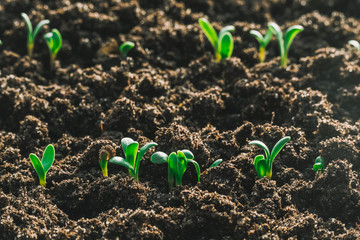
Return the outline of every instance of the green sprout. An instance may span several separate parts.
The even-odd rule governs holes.
[[[231,57],[233,50],[234,45],[233,40],[232,34],[230,32],[235,30],[234,26],[227,26],[221,29],[218,36],[215,30],[208,20],[205,19],[205,18],[201,18],[197,21],[199,22],[201,28],[213,47],[216,59],[217,63],[218,62],[223,59],[225,59]]]
[[[169,155],[163,152],[158,152],[154,153],[151,157],[151,162],[158,164],[168,163],[168,177],[169,189],[171,190],[175,182],[175,186],[182,186],[182,179],[185,172],[187,168],[189,162],[194,164],[197,174],[198,182],[200,182],[200,168],[197,162],[193,160],[194,156],[191,151],[187,150],[181,150],[176,153],[174,152]]]
[[[360,43],[358,41],[354,40],[351,40],[347,43],[349,44],[354,47],[355,47],[355,48],[359,53],[360,51]]]
[[[220,165],[221,164],[223,160],[221,159],[219,159],[215,161],[209,168],[209,169]]]
[[[100,151],[100,165],[104,177],[108,176],[107,166],[108,162],[114,164],[120,165],[126,167],[129,171],[129,175],[135,178],[136,181],[139,181],[139,170],[140,162],[143,157],[148,150],[152,147],[157,146],[157,143],[153,142],[148,143],[144,146],[138,152],[139,143],[130,138],[123,138],[121,141],[122,148],[125,155],[125,158],[114,156],[115,151],[108,148],[107,149],[103,148]]]
[[[256,38],[259,43],[259,60],[261,63],[264,62],[265,58],[265,54],[266,54],[265,50],[267,46],[271,40],[272,36],[272,33],[270,29],[269,28],[264,37],[259,31],[255,30],[251,30],[250,33],[250,34]]]
[[[33,54],[34,44],[35,39],[37,35],[43,26],[50,23],[50,21],[46,19],[39,22],[34,31],[30,20],[27,14],[25,13],[21,13],[21,15],[25,22],[28,30],[27,46],[28,50],[28,54],[30,58],[31,58]]]
[[[40,185],[45,187],[46,185],[46,175],[48,171],[52,165],[54,161],[55,155],[55,151],[54,146],[50,144],[46,148],[43,154],[42,160],[40,161],[38,157],[34,154],[32,152],[29,156],[30,159],[32,164],[35,169],[35,170],[38,175],[40,181]]]
[[[3,43],[0,39],[0,47]]]
[[[324,172],[325,164],[324,159],[322,157],[318,156],[315,160],[315,164],[313,166],[314,171],[317,172],[319,170],[321,170],[321,172]]]
[[[272,22],[268,23],[268,27],[275,36],[277,37],[279,45],[280,50],[281,62],[281,67],[285,67],[287,66],[288,52],[291,45],[296,35],[300,32],[304,30],[304,28],[300,25],[295,25],[287,29],[284,36],[280,28],[276,23]]]
[[[55,59],[58,53],[62,46],[62,37],[60,33],[57,29],[52,29],[52,31],[48,33],[47,33],[43,36],[46,41],[47,44],[50,52],[50,66],[52,67],[54,64]]]
[[[133,48],[135,47],[135,43],[134,43],[130,41],[128,41],[124,42],[119,48],[119,51],[122,58],[125,59],[126,59],[127,56],[129,51]]]
[[[265,158],[264,155],[257,155],[254,159],[254,165],[259,178],[262,178],[266,176],[270,180],[272,176],[272,167],[274,159],[285,145],[290,139],[290,138],[291,137],[287,136],[278,141],[275,145],[271,152],[271,154],[268,148],[263,142],[256,140],[250,142],[249,144],[251,145],[255,145],[259,146],[263,148],[265,152]]]

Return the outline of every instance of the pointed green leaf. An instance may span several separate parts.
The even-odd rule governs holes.
[[[195,167],[197,174],[198,182],[200,182],[200,175],[201,171],[200,173],[200,167],[198,163],[196,161],[192,160],[188,160],[188,162],[192,163]]]
[[[271,41],[272,35],[273,35],[271,30],[269,29],[268,29],[264,37],[264,40],[263,47],[266,47],[269,43]]]
[[[119,165],[125,167],[131,171],[133,172],[134,170],[133,166],[129,164],[126,160],[127,159],[121,158],[123,157],[119,157],[115,156],[117,157],[113,157],[109,159],[109,161],[110,163]]]
[[[235,29],[235,27],[231,25],[227,25],[229,26],[226,26],[220,30],[219,35],[220,36],[226,32],[233,32]]]
[[[230,32],[225,32],[224,34],[220,35],[219,39],[219,43],[218,50],[221,56],[221,59],[225,59],[231,57],[231,56],[233,52],[234,43],[233,42],[233,38]]]
[[[24,20],[28,30],[28,40],[29,42],[33,42],[34,38],[33,40],[33,30],[31,22],[27,14],[22,12],[21,15]]]
[[[291,137],[287,136],[281,139],[277,142],[272,150],[270,157],[270,163],[272,163],[272,162],[277,155],[285,145],[290,139],[290,138]]]
[[[166,162],[168,162],[168,155],[166,153],[162,152],[158,151],[160,152],[154,152],[156,153],[152,154],[151,158],[151,162],[155,163],[156,164],[162,164]]]
[[[125,137],[127,138],[123,138],[121,141],[121,145],[124,153],[126,156],[126,150],[127,146],[135,142],[133,139],[129,138]]]
[[[213,164],[212,162],[212,165],[208,168],[212,168],[217,166],[221,164],[223,160],[221,159],[216,160]]]
[[[198,21],[201,28],[206,36],[210,42],[214,49],[217,49],[217,43],[218,39],[217,34],[215,30],[212,26],[209,21],[204,18],[200,18]]]
[[[192,152],[186,149],[184,149],[180,151],[185,155],[185,157],[188,159],[194,159],[194,156]]]
[[[43,155],[41,163],[42,163],[45,174],[45,176],[49,169],[52,165],[54,161],[55,155],[55,150],[53,145],[49,144],[46,148],[43,154]]]
[[[293,41],[293,40],[298,33],[304,30],[305,29],[301,26],[299,25],[295,25],[291,27],[287,29],[287,30],[284,37],[284,44],[285,52],[288,52],[289,49]]]
[[[127,146],[125,155],[127,163],[128,162],[135,170],[135,162],[138,151],[139,144],[137,143],[139,142],[134,142]]]
[[[270,22],[268,25],[269,30],[279,39],[282,39],[283,37],[283,35],[281,29],[278,24],[277,24],[274,22]]]
[[[140,162],[140,161],[148,150],[152,147],[154,147],[158,145],[158,144],[154,142],[149,142],[151,143],[148,143],[141,148],[137,156],[136,162]]]
[[[38,33],[44,25],[46,25],[50,23],[50,21],[46,19],[41,21],[40,21],[36,27],[33,33],[33,39],[35,40],[36,37]]]
[[[29,157],[34,168],[39,178],[40,179],[44,179],[46,174],[43,167],[42,163],[41,163],[39,158],[34,154],[31,153],[29,156]]]
[[[252,141],[248,144],[252,145],[256,145],[259,146],[263,148],[265,152],[265,157],[267,160],[270,156],[270,152],[268,148],[263,142],[256,140]]]
[[[349,44],[354,47],[355,47],[358,52],[360,52],[360,43],[358,41],[354,40],[350,40],[349,42],[348,40],[348,44]]]
[[[262,45],[264,41],[264,39],[262,35],[259,31],[255,30],[251,30],[250,33],[250,34],[256,38],[260,45]]]
[[[62,37],[60,33],[57,29],[52,29],[52,32],[46,33],[44,36],[44,38],[46,41],[52,56],[56,56],[60,49],[61,49],[62,45]]]
[[[128,53],[131,49],[135,47],[135,43],[134,43],[130,41],[127,41],[122,44],[121,45],[119,48],[120,53],[121,57],[125,59],[127,57]]]
[[[177,151],[177,164],[178,174],[181,180],[187,168],[188,162],[188,161],[185,155],[182,151]]]
[[[258,177],[261,178],[265,177],[266,175],[267,164],[265,159],[263,155],[257,155],[254,160],[254,166],[256,170]]]
[[[178,166],[177,161],[178,163],[178,158],[176,154],[176,152],[175,154],[174,152],[170,154],[168,158],[168,164],[171,170],[174,174],[176,179],[180,178],[179,177],[179,173]]]

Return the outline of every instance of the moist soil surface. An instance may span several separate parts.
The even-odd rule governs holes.
[[[351,39],[360,40],[359,1],[329,0],[183,0],[136,0],[46,1],[0,0],[0,38],[3,42],[0,55],[0,239],[292,239],[356,239],[360,237],[360,134],[359,130],[360,104],[360,55],[346,43]],[[109,177],[103,178],[99,164],[99,149],[108,145],[114,147],[118,156],[123,156],[120,144],[122,137],[131,137],[142,145],[153,140],[159,144],[146,154],[140,166],[140,182],[136,182],[123,167],[109,164]],[[286,69],[279,67],[279,49],[275,37],[269,44],[265,63],[258,63],[258,43],[248,32],[254,28],[265,34],[268,21],[276,21],[283,29],[299,23],[306,29],[296,37],[289,52],[289,64]],[[201,182],[197,183],[196,171],[191,165],[185,173],[182,186],[169,191],[166,164],[156,165],[149,161],[154,150],[169,153],[181,149],[191,149],[202,170]],[[217,30],[229,24],[235,25],[233,57],[218,63],[214,60],[213,51],[197,22],[200,17],[207,17]],[[253,163],[254,156],[262,153],[262,149],[248,144],[250,140],[261,140],[271,148],[283,136],[291,136],[290,140],[274,161],[272,179],[258,179]],[[46,146],[51,143],[56,147],[55,165],[48,171],[46,188],[42,187],[28,157],[31,152],[41,156]],[[42,30],[36,40],[33,59],[27,56],[26,41],[27,31],[20,12],[28,13],[33,24],[48,18],[51,23]],[[65,39],[54,68],[50,70],[48,49],[41,35],[53,28],[59,29]],[[125,60],[120,59],[118,45],[127,40],[135,42],[136,46]],[[312,167],[317,156],[322,156],[326,163],[325,172],[314,172]],[[207,169],[219,157],[224,160],[218,167]]]

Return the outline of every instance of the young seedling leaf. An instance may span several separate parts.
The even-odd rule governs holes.
[[[221,159],[216,160],[213,164],[212,162],[212,165],[208,168],[211,168],[219,166],[222,162],[224,160]]]
[[[162,164],[167,162],[168,160],[168,155],[166,153],[162,152],[158,152],[154,153],[151,157],[151,162],[155,163],[156,164]]]
[[[194,156],[192,152],[188,150],[184,149],[180,151],[185,155],[187,159],[194,159]]]
[[[313,168],[315,172],[319,170],[324,171],[325,166],[324,161],[324,159],[322,157],[318,156],[315,161],[315,165],[314,163]]]
[[[290,138],[291,137],[287,136],[281,139],[277,142],[272,150],[270,157],[270,161],[273,161],[274,159],[281,150],[290,139]]]
[[[110,163],[119,165],[125,167],[131,171],[133,172],[134,170],[133,166],[129,164],[126,160],[127,159],[125,159],[121,157],[116,156],[109,159],[109,161]]]
[[[268,157],[269,159],[270,153],[270,152],[268,148],[263,142],[256,140],[252,141],[248,144],[252,145],[256,145],[262,147],[264,149],[266,157],[265,155],[266,160]]]
[[[235,27],[231,25],[227,25],[229,26],[226,26],[220,30],[219,35],[220,37],[222,35],[226,32],[231,32],[235,31]]]
[[[262,178],[266,176],[266,172],[267,168],[266,160],[263,155],[257,155],[254,160],[254,166],[258,175],[259,178]]]
[[[36,155],[31,153],[29,156],[30,159],[33,166],[34,167],[37,174],[39,178],[40,179],[44,179],[45,177],[45,172],[40,160]]]
[[[121,145],[124,153],[126,156],[126,150],[129,145],[135,142],[133,139],[129,138],[125,137],[127,138],[123,138],[121,141]]]
[[[131,144],[127,146],[125,154],[126,159],[128,163],[132,166],[134,166],[136,157],[138,150],[139,145],[138,142],[135,142],[131,143]]]
[[[62,37],[60,33],[57,29],[52,29],[52,31],[44,35],[44,39],[45,39],[49,49],[50,53],[50,66],[52,67],[54,64],[55,59],[58,53],[62,46]]]
[[[136,161],[140,161],[148,150],[152,147],[154,147],[158,145],[158,144],[154,142],[149,142],[151,143],[148,143],[141,148],[138,154],[137,159]]]
[[[349,42],[348,40],[348,44],[349,44],[355,48],[359,53],[360,51],[360,43],[358,41],[354,40],[350,40]]]
[[[129,51],[135,47],[135,43],[134,43],[130,41],[128,41],[124,42],[119,48],[119,51],[122,58],[125,59],[126,59],[127,56]]]
[[[204,18],[200,18],[198,21],[201,28],[206,36],[210,42],[214,49],[217,49],[217,44],[218,38],[217,34],[215,30],[208,20]]]
[[[230,32],[225,32],[224,34],[220,35],[219,40],[219,45],[218,50],[220,53],[221,59],[223,59],[231,57],[233,50],[234,45],[233,44],[233,38]]]
[[[295,25],[287,29],[286,34],[285,32],[284,41],[286,54],[288,52],[291,45],[293,41],[293,40],[297,34],[304,30],[304,28],[303,27],[299,25]]]
[[[198,163],[196,161],[192,160],[188,160],[188,162],[192,163],[195,167],[197,174],[198,181],[200,184],[200,167]]]
[[[43,166],[45,174],[46,174],[52,165],[55,157],[55,151],[54,146],[50,144],[50,145],[47,146],[43,154],[42,160],[41,162]]]
[[[184,153],[180,151],[178,151],[177,154],[177,174],[179,178],[178,181],[181,186],[182,183],[182,178],[187,168],[188,162],[186,157]]]
[[[264,42],[264,39],[262,35],[259,31],[255,30],[251,30],[250,33],[250,34],[256,38],[260,45]]]
[[[269,43],[271,41],[272,35],[273,35],[271,30],[269,29],[268,29],[264,37],[263,44],[264,47],[266,47]]]

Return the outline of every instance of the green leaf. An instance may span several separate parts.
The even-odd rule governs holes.
[[[360,52],[360,43],[358,41],[354,40],[350,40],[349,42],[348,40],[348,44],[349,44],[354,47],[355,47],[358,52]]]
[[[252,30],[251,29],[250,34],[256,38],[260,45],[262,45],[264,41],[264,38],[260,32],[256,30]]]
[[[33,39],[35,40],[36,37],[38,33],[44,25],[46,25],[50,23],[50,21],[46,19],[41,21],[40,21],[36,27],[33,33]]]
[[[126,156],[126,150],[127,146],[135,142],[133,139],[125,137],[125,139],[124,137],[121,141],[121,145],[124,153]]]
[[[265,157],[267,160],[270,156],[270,152],[268,148],[263,142],[256,140],[252,141],[248,144],[252,145],[256,145],[259,146],[263,148],[265,152]]]
[[[188,159],[194,159],[194,156],[192,152],[186,149],[184,149],[180,151],[185,155],[185,157]]]
[[[200,182],[200,169],[199,165],[196,161],[192,160],[188,160],[188,162],[192,163],[195,167],[197,174],[198,182]]]
[[[127,163],[128,162],[135,170],[135,160],[138,152],[138,148],[139,146],[138,142],[134,142],[127,146],[125,155]]]
[[[135,165],[135,178],[138,179],[139,169],[140,164],[141,160],[146,152],[152,147],[157,146],[157,143],[153,142],[149,142],[151,143],[148,143],[142,147],[137,155]]]
[[[259,178],[262,178],[266,176],[267,166],[266,160],[263,155],[257,155],[254,159],[254,166],[256,170],[257,174]]]
[[[277,142],[272,150],[270,157],[270,167],[271,165],[271,164],[274,159],[281,150],[285,145],[291,138],[288,136],[285,137],[281,139]]]
[[[40,179],[44,179],[46,174],[46,172],[44,170],[42,163],[41,163],[39,158],[34,154],[31,153],[29,156],[29,157],[34,168],[39,178]]]
[[[219,45],[218,50],[221,56],[221,59],[225,59],[231,57],[233,50],[234,45],[233,42],[233,38],[230,32],[225,32],[224,34],[220,35],[219,40]]]
[[[151,157],[151,162],[152,162],[156,164],[162,164],[166,162],[168,162],[168,155],[166,153],[162,152],[158,151],[160,152],[155,152]]]
[[[177,151],[177,164],[178,174],[181,180],[187,168],[188,162],[188,161],[185,155],[182,151]]]
[[[269,30],[279,39],[283,39],[283,35],[281,29],[278,24],[274,23],[275,22],[270,22],[268,25]]]
[[[21,15],[21,16],[24,20],[28,30],[28,40],[29,42],[33,42],[34,41],[33,36],[33,30],[31,22],[27,14],[22,12]]]
[[[235,27],[231,25],[227,25],[229,26],[226,26],[220,30],[219,35],[220,36],[224,34],[226,32],[233,32],[235,29]]]
[[[41,161],[45,174],[46,176],[46,174],[52,165],[54,161],[55,155],[55,150],[53,145],[49,144],[46,148],[43,154],[42,161]]]
[[[217,166],[221,164],[223,160],[221,159],[216,160],[213,164],[212,162],[212,165],[208,168],[212,168]]]
[[[305,29],[301,26],[299,25],[295,25],[291,27],[287,29],[287,30],[284,37],[284,48],[286,53],[288,52],[291,45],[293,41],[293,40],[298,33],[304,30]]]
[[[314,171],[323,170],[325,167],[324,163],[324,159],[319,156],[318,156],[315,161],[315,164],[313,166]]]
[[[168,158],[168,164],[171,170],[175,176],[176,184],[177,185],[181,184],[179,171],[177,161],[178,163],[178,156],[174,152],[170,154]]]
[[[121,158],[123,157],[119,157],[115,156],[117,157],[113,157],[109,159],[109,161],[110,163],[119,165],[125,167],[131,171],[133,172],[134,170],[133,166],[129,164],[126,160],[127,159]]]
[[[130,41],[127,41],[122,44],[121,45],[119,48],[120,53],[121,57],[125,59],[127,57],[128,53],[131,49],[135,47],[135,43],[134,43]]]
[[[215,30],[212,26],[209,21],[204,18],[200,18],[198,21],[201,28],[208,39],[215,50],[216,52],[217,47],[217,43],[218,39],[217,34]]]
[[[263,47],[266,47],[269,43],[271,41],[272,35],[273,35],[271,30],[269,29],[268,29],[264,37],[264,40]]]
[[[44,35],[44,38],[46,41],[52,56],[55,57],[61,48],[62,46],[62,37],[60,33],[57,29],[52,29],[52,31]]]

